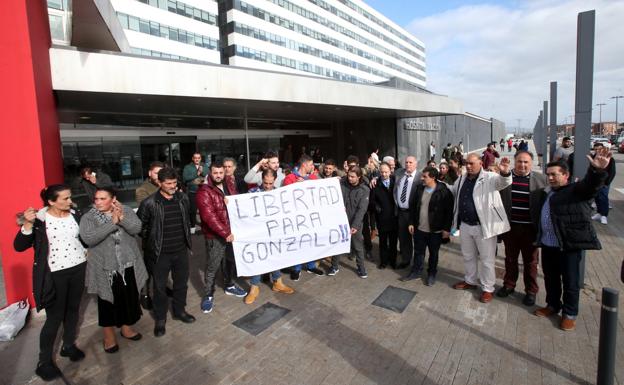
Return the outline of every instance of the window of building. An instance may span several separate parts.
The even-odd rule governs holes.
[[[49,8],[53,8],[59,10],[64,10],[63,1],[64,0],[48,0],[47,3],[47,4]]]
[[[126,16],[128,17],[128,21],[129,29],[138,32],[140,28],[139,27],[139,19],[133,16]]]
[[[122,28],[127,29],[129,29],[128,20],[128,16],[124,14],[119,14],[119,20],[122,26]]]
[[[150,21],[150,34],[154,36],[161,36],[160,33],[160,27],[159,23],[152,21]]]
[[[66,40],[65,37],[63,21],[63,17],[58,15],[49,14],[49,20],[51,36],[52,39],[62,41]]]
[[[149,21],[141,19],[139,19],[139,31],[142,33],[150,34],[150,32]]]

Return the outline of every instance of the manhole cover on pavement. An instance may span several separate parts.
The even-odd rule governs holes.
[[[232,324],[242,329],[255,336],[259,334],[263,331],[268,328],[274,323],[290,312],[290,310],[268,302],[235,321]]]
[[[375,300],[372,304],[398,313],[402,313],[409,304],[413,298],[417,293],[413,291],[392,286],[388,286]]]

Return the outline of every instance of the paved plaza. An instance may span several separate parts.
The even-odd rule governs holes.
[[[619,270],[624,254],[624,191],[616,189],[624,187],[624,156],[616,154],[618,173],[610,194],[613,207],[608,226],[595,224],[604,250],[587,252],[585,288],[581,291],[581,308],[576,331],[564,332],[558,329],[558,320],[534,317],[535,307],[527,308],[521,304],[523,285],[520,278],[516,294],[505,299],[495,298],[490,304],[478,302],[478,291],[454,291],[450,285],[463,278],[463,264],[457,237],[441,248],[438,282],[432,287],[425,286],[421,281],[399,282],[403,271],[377,270],[372,262],[367,262],[369,279],[359,279],[355,272],[355,262],[344,259],[339,273],[333,277],[304,274],[299,282],[284,281],[297,291],[292,295],[274,294],[266,283],[261,284],[260,296],[254,305],[245,305],[242,299],[224,295],[222,290],[217,290],[215,310],[203,315],[199,309],[202,292],[204,249],[202,235],[195,235],[187,309],[198,321],[190,325],[168,319],[166,336],[157,339],[152,335],[153,319],[146,312],[135,328],[145,336],[139,343],[118,338],[120,349],[117,354],[106,354],[102,348],[102,335],[97,323],[97,303],[93,296],[85,296],[78,345],[86,351],[87,359],[76,364],[58,356],[57,361],[66,378],[52,384],[119,385],[190,384],[441,384],[528,384],[594,384],[596,378],[601,287],[624,288],[619,279]],[[38,349],[38,334],[44,318],[36,315],[14,341],[0,344],[0,384],[43,384],[34,374]],[[265,330],[253,335],[234,325],[236,321],[269,302],[289,311]],[[390,286],[415,292],[402,313],[371,304]],[[624,384],[624,311],[622,294],[620,301],[616,365],[616,384]],[[499,244],[497,259],[497,287],[501,286],[504,264],[503,245]],[[540,289],[536,304],[544,305],[543,277],[540,270]]]

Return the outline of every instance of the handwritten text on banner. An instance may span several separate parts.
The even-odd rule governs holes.
[[[265,192],[229,196],[227,205],[231,228],[234,239],[233,246],[238,276],[252,276],[315,260],[350,252],[350,231],[338,178],[329,179],[304,181]]]

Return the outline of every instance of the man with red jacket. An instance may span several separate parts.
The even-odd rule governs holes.
[[[481,160],[482,160],[483,169],[487,171],[490,171],[490,166],[495,165],[496,163],[496,158],[500,157],[499,153],[498,153],[495,148],[496,142],[492,142],[488,144],[487,149],[483,152]]]
[[[205,237],[207,255],[205,273],[205,294],[200,307],[205,314],[212,311],[214,303],[215,279],[217,271],[221,266],[223,275],[225,294],[240,297],[247,295],[246,291],[236,285],[234,281],[236,274],[232,244],[233,238],[230,227],[226,204],[226,196],[237,194],[234,177],[226,177],[223,162],[213,162],[210,167],[210,171],[206,183],[197,191],[196,200],[202,223],[202,231]]]

